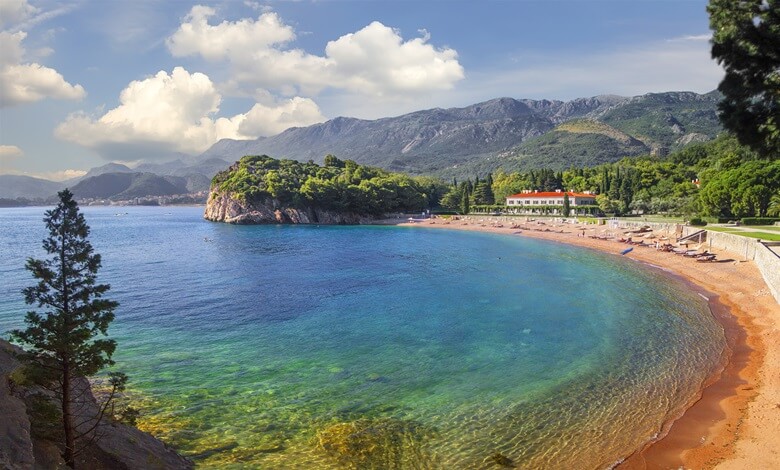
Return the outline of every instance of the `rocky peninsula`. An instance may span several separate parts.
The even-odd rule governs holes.
[[[204,215],[206,220],[237,224],[356,224],[369,223],[389,213],[418,212],[426,206],[426,194],[429,189],[420,181],[408,176],[359,165],[351,160],[343,161],[330,155],[326,157],[324,167],[311,162],[303,163],[291,160],[278,160],[264,156],[246,156],[215,176],[212,181]]]
[[[205,219],[216,222],[223,222],[233,224],[327,224],[336,225],[369,223],[375,219],[371,216],[352,213],[343,213],[311,207],[299,208],[283,206],[280,201],[270,198],[262,200],[252,200],[248,201],[235,193],[218,191],[220,190],[212,188],[208,198],[204,214]]]

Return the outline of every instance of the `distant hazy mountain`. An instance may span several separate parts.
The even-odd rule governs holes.
[[[33,199],[45,199],[54,195],[64,187],[63,183],[46,180],[27,176],[15,175],[0,175],[0,198],[14,199],[18,198]]]
[[[687,92],[671,92],[645,95],[631,98],[607,95],[569,101],[496,99],[463,108],[425,110],[390,118],[367,120],[340,117],[304,128],[291,128],[275,136],[251,141],[222,140],[203,153],[200,158],[218,158],[233,161],[246,154],[266,154],[274,157],[321,162],[327,153],[395,171],[449,175],[463,174],[479,167],[489,171],[496,168],[564,168],[574,165],[595,165],[628,156],[650,153],[662,154],[691,142],[713,139],[720,130],[716,109],[720,95],[715,92],[703,95]],[[574,120],[580,122],[568,127],[562,125]]]
[[[78,179],[82,180],[90,177],[97,176],[108,173],[131,173],[135,171],[125,165],[111,162],[106,164],[99,167],[92,168],[83,176]]]
[[[170,162],[155,164],[151,163],[144,163],[136,167],[133,171],[140,172],[147,172],[159,175],[180,177],[185,180],[185,185],[189,192],[203,191],[208,190],[211,180],[216,173],[228,167],[233,162],[214,158],[200,158],[196,160],[184,161],[181,158]]]
[[[121,172],[119,173],[106,173],[84,179],[77,184],[70,188],[76,198],[93,198],[123,200],[147,196],[160,196],[189,193],[186,187],[187,182],[185,178],[169,176],[161,176],[150,173],[131,173]]]

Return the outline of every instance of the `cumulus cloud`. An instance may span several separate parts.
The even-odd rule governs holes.
[[[105,158],[124,160],[167,157],[173,152],[200,153],[222,138],[246,139],[277,132],[293,125],[306,125],[323,119],[312,100],[294,99],[278,107],[257,105],[246,114],[239,114],[230,118],[216,117],[221,101],[221,96],[207,75],[200,73],[190,73],[182,67],[177,67],[169,74],[163,70],[151,77],[131,82],[120,94],[120,105],[99,117],[90,116],[82,112],[72,114],[55,129],[55,136],[95,150]]]
[[[185,18],[179,28],[166,42],[170,52],[177,57],[198,55],[209,61],[227,61],[232,67],[234,87],[251,89],[255,87],[268,88],[285,94],[304,93],[317,93],[326,88],[337,89],[359,94],[380,96],[427,92],[452,88],[456,82],[464,78],[463,67],[459,64],[456,50],[448,48],[437,48],[428,43],[430,35],[424,30],[421,37],[405,41],[398,31],[375,21],[359,31],[347,34],[327,44],[324,57],[286,46],[296,38],[293,28],[284,24],[275,12],[265,12],[256,19],[246,18],[236,21],[223,21],[216,25],[209,24],[209,19],[217,14],[214,9],[196,5]]]
[[[81,99],[86,95],[82,85],[73,85],[69,83],[55,70],[36,63],[23,63],[24,50],[21,44],[27,35],[22,30],[14,33],[6,31],[0,31],[0,107],[5,107],[37,101],[47,98],[66,99]]]
[[[22,150],[18,147],[13,145],[0,145],[0,162],[9,162],[9,161],[20,157],[24,154]]]
[[[281,44],[295,38],[292,28],[283,24],[277,14],[269,12],[261,15],[256,21],[248,18],[233,22],[224,21],[216,26],[208,25],[208,19],[216,14],[215,9],[197,4],[184,19],[178,30],[167,40],[168,47],[172,54],[177,57],[200,54],[209,61],[242,54],[257,48],[268,48],[276,44]]]
[[[253,106],[249,112],[243,115],[238,129],[240,134],[252,136],[268,136],[277,134],[288,128],[305,126],[324,121],[326,119],[315,102],[308,98],[297,97],[269,106],[258,103]]]

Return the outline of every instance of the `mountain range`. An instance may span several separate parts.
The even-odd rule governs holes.
[[[208,191],[212,176],[229,166],[231,162],[218,159],[196,159],[190,158],[190,162],[179,159],[164,163],[143,163],[134,168],[118,163],[110,163],[90,169],[84,176],[60,182],[55,182],[33,177],[16,175],[0,175],[0,199],[29,199],[35,202],[45,202],[52,199],[56,192],[68,187],[78,199],[93,198],[123,200],[146,196],[165,196]]]
[[[607,95],[565,101],[500,98],[462,108],[424,110],[396,117],[368,120],[340,117],[323,123],[301,128],[291,128],[275,136],[246,141],[223,139],[202,154],[202,158],[218,158],[232,161],[244,155],[266,154],[278,158],[289,158],[301,161],[311,160],[320,163],[327,154],[394,171],[443,176],[473,176],[477,167],[484,172],[502,168],[513,170],[536,168],[564,169],[574,166],[591,166],[641,154],[661,155],[696,141],[713,139],[721,129],[717,114],[717,104],[721,97],[719,93],[666,92],[630,97]]]
[[[715,91],[705,94],[682,92],[655,93],[632,97],[605,95],[568,101],[499,98],[461,108],[422,110],[399,116],[372,120],[341,117],[307,127],[291,128],[277,135],[253,140],[222,139],[199,156],[181,158],[163,163],[143,163],[133,168],[114,162],[92,169],[83,177],[59,183],[22,176],[0,175],[0,198],[46,199],[64,187],[71,187],[78,197],[99,197],[122,199],[131,196],[179,194],[170,191],[191,192],[207,190],[212,176],[244,155],[261,155],[322,163],[327,154],[394,171],[443,177],[474,177],[501,168],[509,171],[542,168],[562,169],[595,165],[616,161],[624,157],[650,154],[662,155],[691,143],[710,140],[721,131],[716,105],[723,97]],[[120,174],[137,174],[130,178]]]

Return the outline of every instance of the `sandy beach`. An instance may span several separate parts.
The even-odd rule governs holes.
[[[510,218],[469,216],[458,220],[437,218],[418,222],[396,221],[397,225],[418,227],[481,231],[560,242],[613,254],[616,262],[640,262],[665,271],[671,276],[680,278],[709,299],[713,314],[723,326],[728,340],[729,348],[724,357],[724,370],[705,383],[700,395],[682,416],[669,422],[658,439],[628,458],[619,468],[636,469],[759,469],[780,468],[780,333],[780,306],[771,295],[759,271],[752,261],[745,261],[736,253],[716,252],[717,262],[697,262],[693,259],[648,247],[636,247],[624,256],[619,253],[631,246],[614,240],[595,239],[589,236],[601,232],[605,227],[555,222],[551,219],[529,222],[523,217]]]

